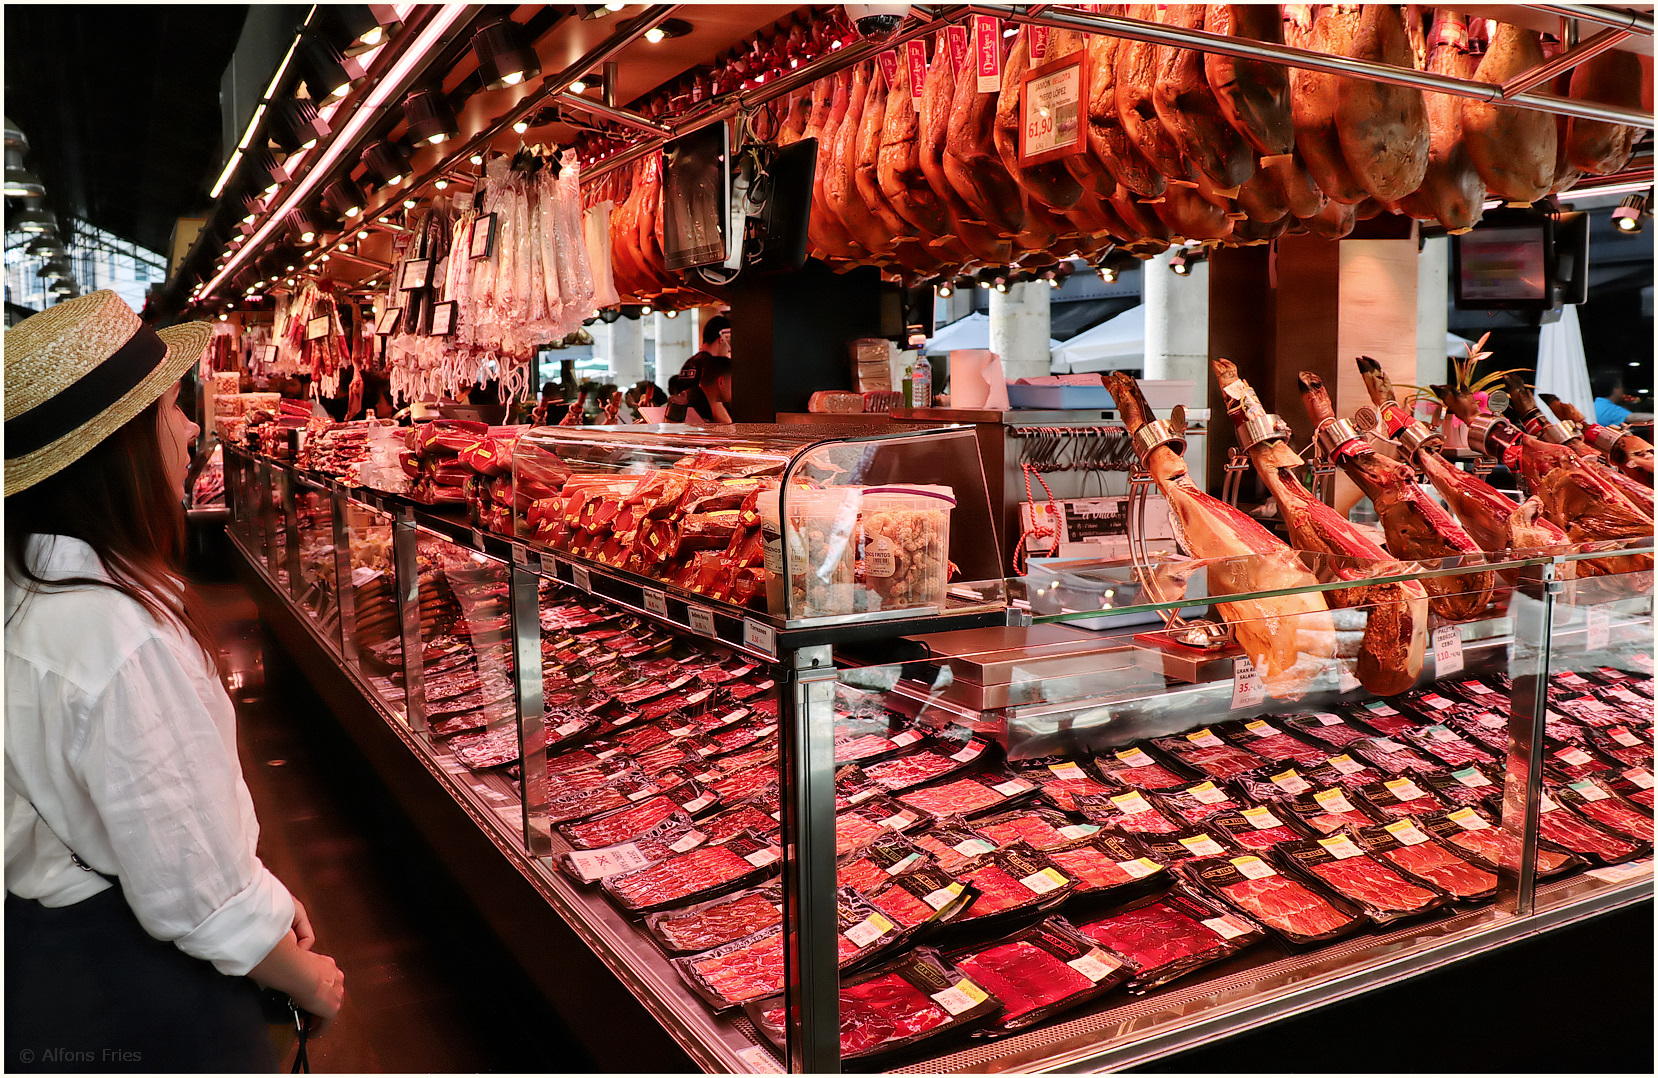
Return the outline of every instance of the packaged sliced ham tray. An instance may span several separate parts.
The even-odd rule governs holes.
[[[978,891],[978,897],[951,923],[985,929],[1058,904],[1067,898],[1077,882],[1047,858],[1023,843],[1015,843],[1005,848],[982,855],[958,867],[951,875],[959,881],[970,885]]]
[[[1494,821],[1475,808],[1466,807],[1445,813],[1418,818],[1416,822],[1423,828],[1457,849],[1471,855],[1494,869],[1501,864],[1506,838]],[[1539,840],[1536,864],[1538,878],[1545,878],[1585,867],[1586,860],[1550,842]]]
[[[1166,811],[1188,824],[1195,824],[1219,812],[1241,808],[1245,803],[1228,790],[1211,779],[1188,786],[1162,791],[1157,794],[1157,801]]]
[[[1265,765],[1268,761],[1245,748],[1230,744],[1208,727],[1184,734],[1154,739],[1154,744],[1166,754],[1214,780],[1223,780]]]
[[[735,940],[754,935],[781,923],[782,892],[779,884],[774,883],[743,891],[668,911],[650,914],[643,920],[646,931],[670,956],[706,952]]]
[[[958,917],[978,896],[978,889],[970,884],[953,878],[934,866],[928,864],[897,875],[888,883],[873,892],[864,895],[872,905],[905,930],[934,929]]]
[[[1041,789],[1037,784],[1002,770],[976,773],[977,774],[941,784],[919,788],[896,796],[898,802],[939,819],[955,816],[974,817],[1002,810],[1033,797]]]
[[[1362,802],[1381,818],[1391,819],[1440,811],[1447,807],[1418,777],[1398,777],[1363,786],[1357,792]]]
[[[1306,838],[1309,832],[1293,823],[1294,817],[1280,805],[1266,804],[1218,814],[1207,821],[1207,826],[1234,845],[1245,851],[1262,853],[1281,843]]]
[[[1093,761],[1101,774],[1125,786],[1143,790],[1161,790],[1183,785],[1198,777],[1156,759],[1142,747],[1132,747],[1103,751]]]
[[[1137,966],[1123,956],[1082,935],[1064,918],[1052,917],[994,943],[950,951],[946,959],[995,996],[1004,1008],[989,1028],[1004,1032],[1022,1029],[1102,995],[1137,973]]]
[[[1231,858],[1201,858],[1179,864],[1175,870],[1185,879],[1275,932],[1281,939],[1294,946],[1304,946],[1341,938],[1368,923],[1362,911],[1337,895],[1288,874],[1261,857],[1248,855]]]
[[[1328,889],[1364,911],[1373,923],[1381,925],[1426,913],[1445,904],[1448,898],[1434,887],[1412,877],[1396,866],[1369,854],[1352,834],[1343,831],[1314,840],[1286,843],[1274,849],[1273,856],[1280,867],[1315,878]]]
[[[841,989],[841,1055],[843,1060],[865,1060],[886,1056],[928,1042],[930,1051],[937,1051],[940,1043],[978,1028],[995,1018],[1002,1010],[1001,1002],[969,975],[946,962],[935,949],[923,947],[870,971],[843,979]],[[747,1005],[746,1012],[756,1028],[781,1049],[784,1037],[784,1000],[780,997]]]
[[[1592,861],[1602,864],[1615,864],[1632,858],[1651,848],[1651,842],[1627,838],[1573,810],[1554,797],[1545,788],[1539,818],[1539,837]],[[1566,798],[1566,791],[1556,789],[1555,793]]]
[[[1464,902],[1481,902],[1494,896],[1498,885],[1498,879],[1493,866],[1436,838],[1430,830],[1411,819],[1401,819],[1386,824],[1357,829],[1353,834],[1358,844],[1370,855],[1390,863],[1414,877],[1428,882],[1453,899]]]
[[[1121,785],[1104,783],[1088,762],[1059,757],[1047,757],[1032,760],[1020,761],[1010,765],[1019,777],[1037,783],[1041,788],[1043,798],[1062,810],[1074,812],[1076,795],[1102,795],[1120,791]]]
[[[1303,739],[1309,739],[1337,750],[1342,749],[1353,741],[1370,735],[1334,713],[1322,712],[1310,712],[1280,716],[1279,720],[1288,731]]]
[[[1168,892],[1097,919],[1082,921],[1078,932],[1134,962],[1139,969],[1126,984],[1130,994],[1141,994],[1239,952],[1267,937],[1262,927],[1209,898],[1202,898],[1180,886]]]
[[[719,845],[705,845],[639,870],[606,877],[600,885],[620,907],[631,912],[642,913],[691,904],[724,892],[747,886],[776,871],[780,853],[769,837],[753,832],[745,832]]]
[[[1087,823],[1078,824],[1062,813],[1039,807],[1024,807],[975,819],[971,825],[973,830],[991,841],[999,848],[1022,841],[1039,851],[1047,851],[1061,847],[1098,833],[1100,825]]]
[[[1070,905],[1095,907],[1108,902],[1119,902],[1168,884],[1168,874],[1145,840],[1154,837],[1158,840],[1166,840],[1172,836],[1133,836],[1103,830],[1100,834],[1046,854],[1051,862],[1075,880],[1075,886],[1068,901]]]
[[[1078,810],[1089,822],[1131,833],[1142,834],[1171,833],[1180,830],[1180,823],[1158,808],[1146,794],[1136,790],[1100,797],[1078,797]]]
[[[1272,762],[1291,762],[1304,766],[1312,766],[1322,761],[1328,754],[1325,750],[1284,732],[1267,719],[1258,719],[1238,724],[1225,724],[1217,729],[1230,744],[1246,749],[1253,754]]]
[[[1592,777],[1578,780],[1553,790],[1553,796],[1562,804],[1568,806],[1595,823],[1633,842],[1642,843],[1650,848],[1654,834],[1652,813],[1634,804],[1617,794],[1607,782],[1599,778]]]

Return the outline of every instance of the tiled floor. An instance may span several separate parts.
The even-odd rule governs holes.
[[[261,855],[269,867],[305,903],[318,934],[318,949],[334,956],[346,975],[347,1001],[334,1027],[310,1045],[311,1064],[316,1072],[580,1071],[593,1069],[590,1060],[562,1034],[562,1026],[386,798],[332,722],[305,721],[327,706],[305,684],[283,676],[275,686],[266,683],[256,610],[244,591],[234,584],[207,584],[199,587],[221,648],[221,664],[237,707],[243,767],[261,822]],[[287,1034],[281,1059],[291,1063],[293,1037]]]

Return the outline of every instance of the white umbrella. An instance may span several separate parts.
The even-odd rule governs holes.
[[[1538,394],[1549,393],[1574,406],[1587,417],[1593,417],[1595,410],[1576,305],[1565,304],[1559,321],[1542,325],[1540,332],[1535,388]]]
[[[942,355],[954,350],[990,349],[990,328],[988,315],[981,312],[975,312],[938,330],[925,346],[924,355]],[[1061,342],[1049,338],[1050,353],[1061,346]]]
[[[1089,373],[1143,365],[1145,341],[1145,307],[1141,304],[1123,312],[1053,348],[1051,373]]]

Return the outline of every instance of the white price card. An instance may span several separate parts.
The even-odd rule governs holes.
[[[1643,860],[1589,870],[1586,875],[1611,883],[1621,883],[1652,874],[1653,861],[1650,857]]]
[[[1400,743],[1389,738],[1376,738],[1372,744],[1384,751],[1390,753],[1397,753],[1407,751],[1407,747]]]
[[[779,854],[776,849],[769,847],[745,855],[745,860],[757,867],[763,867],[773,863],[778,860]]]
[[[686,853],[706,840],[707,836],[700,831],[692,830],[673,843],[669,845],[669,849],[677,853]]]
[[[1634,747],[1642,744],[1642,740],[1622,727],[1616,727],[1608,731],[1609,736],[1618,744],[1625,747]]]
[[[483,530],[474,527],[470,529],[470,535],[471,541],[474,547],[480,550],[484,547],[485,543]]]
[[[968,763],[975,759],[982,754],[986,743],[976,739],[971,741],[957,752],[951,755],[950,759],[960,763]]]
[[[1559,806],[1546,792],[1540,794],[1539,811],[1544,812],[1555,811]]]
[[[1271,776],[1271,782],[1280,788],[1293,795],[1302,793],[1311,788],[1311,784],[1301,777],[1297,771],[1293,769]]]
[[[785,1073],[785,1069],[773,1054],[760,1045],[753,1045],[737,1051],[738,1058],[754,1073]]]
[[[1353,774],[1365,769],[1366,765],[1354,760],[1348,755],[1345,754],[1329,758],[1327,762],[1341,774]]]
[[[952,986],[931,996],[952,1016],[963,1013],[986,1001],[988,997],[984,991],[970,981],[964,978]]]
[[[893,831],[901,831],[917,818],[906,812],[902,812],[879,821],[882,826]]]
[[[647,867],[651,861],[633,842],[620,845],[592,851],[574,851],[569,854],[573,865],[584,879],[594,880]]]
[[[1186,792],[1202,804],[1216,804],[1226,800],[1227,796],[1226,792],[1220,789],[1210,780],[1187,788]]]
[[[1479,768],[1469,767],[1459,770],[1453,771],[1452,775],[1462,784],[1471,788],[1479,788],[1493,785]]]
[[[1395,716],[1399,714],[1397,710],[1385,703],[1380,701],[1376,701],[1365,704],[1365,707],[1369,710],[1378,715],[1387,716]]]
[[[1408,779],[1385,780],[1383,786],[1402,802],[1414,801],[1425,796],[1419,787]]]
[[[1444,742],[1454,742],[1463,740],[1448,728],[1441,724],[1436,724],[1425,729],[1426,734],[1433,740]]]
[[[895,925],[879,913],[871,915],[863,921],[849,928],[844,934],[857,948],[862,949],[879,940],[889,933]]]
[[[1190,851],[1195,856],[1218,856],[1224,854],[1224,848],[1205,832],[1179,839],[1180,844]]]
[[[1233,939],[1247,934],[1252,930],[1250,926],[1230,914],[1225,914],[1220,917],[1205,919],[1201,923],[1225,939]]]
[[[352,570],[351,581],[353,587],[360,588],[382,575],[382,571],[368,566],[363,566]]]
[[[1610,626],[1610,614],[1604,607],[1589,607],[1586,612],[1586,649],[1590,651],[1602,650],[1609,646]]]
[[[923,734],[914,730],[905,730],[893,736],[892,741],[894,745],[901,747],[906,747],[923,739]]]
[[[556,576],[557,560],[553,555],[546,553],[541,553],[538,558],[542,574],[550,576]]]
[[[1338,859],[1346,859],[1361,856],[1363,852],[1346,835],[1338,835],[1317,840],[1321,846]]]
[[[1569,788],[1581,795],[1585,800],[1590,802],[1607,799],[1610,795],[1596,783],[1589,780],[1580,780],[1569,784]]]
[[[1251,807],[1241,810],[1241,814],[1253,829],[1260,830],[1281,826],[1281,822],[1267,807]]]
[[[643,605],[647,611],[662,617],[668,617],[668,611],[665,591],[647,587],[642,589]]]
[[[1331,813],[1351,813],[1355,810],[1342,791],[1331,789],[1317,791],[1313,796],[1317,803]]]
[[[1223,747],[1224,743],[1210,729],[1207,728],[1185,735],[1187,740],[1191,743],[1203,747]]]
[[[1315,713],[1311,716],[1321,725],[1326,726],[1330,726],[1342,724],[1343,720],[1341,716],[1330,713]]]
[[[1233,710],[1260,706],[1265,700],[1264,686],[1251,660],[1246,657],[1239,657],[1233,661],[1233,690],[1230,706]]]
[[[952,848],[967,857],[975,857],[981,854],[992,852],[996,849],[996,845],[988,840],[974,838],[976,839],[967,839],[955,844]]]
[[[1021,884],[1037,894],[1046,894],[1065,886],[1070,880],[1056,869],[1049,867],[1020,879]]]
[[[1384,829],[1388,832],[1402,844],[1408,846],[1424,843],[1428,841],[1428,836],[1407,819],[1394,821],[1385,825]]]
[[[953,883],[936,890],[924,896],[923,900],[927,905],[936,910],[942,909],[959,896],[965,888],[961,883]]]
[[[592,586],[589,571],[584,567],[572,564],[571,570],[573,583],[575,587],[584,592],[591,592]]]
[[[744,618],[744,645],[768,658],[776,660],[777,654],[775,630],[770,626],[751,618]]]
[[[1423,703],[1436,710],[1443,710],[1453,706],[1453,701],[1437,694],[1429,692],[1423,695],[1421,699]]]
[[[1057,833],[1064,838],[1070,840],[1085,837],[1097,833],[1100,829],[1099,825],[1083,824],[1074,824],[1059,828]]]
[[[899,875],[922,857],[922,853],[918,851],[899,860],[885,869],[886,873],[893,876]]]
[[[1654,775],[1645,768],[1633,767],[1623,772],[1624,776],[1641,789],[1651,789],[1654,785]]]
[[[1499,715],[1489,711],[1480,713],[1474,717],[1474,721],[1484,728],[1494,730],[1506,729],[1506,721]]]
[[[1470,680],[1465,683],[1465,688],[1469,691],[1478,695],[1493,694],[1494,690],[1478,680]]]
[[[696,633],[712,638],[718,636],[712,611],[703,607],[688,604],[687,609],[689,627]]]
[[[1102,981],[1120,968],[1121,963],[1100,949],[1096,948],[1075,959],[1069,960],[1067,964],[1095,983]]]
[[[1460,671],[1464,668],[1463,651],[1459,628],[1453,624],[1436,628],[1433,635],[1435,670],[1436,677],[1444,677]]]
[[[1125,764],[1134,768],[1154,765],[1155,761],[1143,751],[1137,748],[1124,751],[1115,752],[1116,757]]]
[[[1473,831],[1490,829],[1491,825],[1481,815],[1471,808],[1463,808],[1449,813],[1448,818],[1455,822],[1465,831]]]
[[[1273,869],[1258,857],[1249,856],[1230,859],[1232,863],[1242,875],[1249,879],[1259,879],[1278,875]]]
[[[1556,758],[1572,766],[1579,766],[1591,762],[1592,758],[1584,751],[1575,747],[1568,747],[1560,750],[1554,754]]]
[[[530,552],[527,547],[515,542],[511,544],[512,554],[512,559],[515,564],[526,567],[530,566]]]
[[[1131,877],[1137,879],[1148,877],[1160,870],[1161,866],[1147,858],[1138,858],[1133,860],[1118,862],[1118,867]]]
[[[696,813],[706,808],[713,803],[715,799],[709,795],[704,795],[682,805],[682,808],[689,813]]]
[[[991,788],[1008,798],[1025,792],[1033,788],[1031,785],[1020,780],[1012,780],[1007,782],[995,785]]]

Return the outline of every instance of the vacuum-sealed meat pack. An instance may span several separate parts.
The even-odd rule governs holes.
[[[1260,857],[1248,855],[1230,858],[1202,858],[1180,864],[1176,869],[1185,879],[1220,898],[1249,917],[1271,929],[1290,944],[1299,946],[1331,940],[1352,932],[1367,922],[1363,914],[1344,900],[1290,876]]]
[[[1345,831],[1314,840],[1283,844],[1274,851],[1281,864],[1291,866],[1316,878],[1329,889],[1357,906],[1376,924],[1383,925],[1405,918],[1420,915],[1445,904],[1447,898],[1436,889],[1406,876],[1396,867],[1366,853],[1364,848],[1353,835]]]
[[[1004,1007],[993,1023],[997,1029],[1010,1031],[1028,1027],[1105,993],[1137,972],[1137,967],[1125,957],[1082,935],[1064,918],[1052,917],[995,943],[953,951],[948,960],[991,993]]]
[[[1265,938],[1266,932],[1252,921],[1218,904],[1179,887],[1140,904],[1080,924],[1078,932],[1136,963],[1138,970],[1126,984],[1130,994],[1140,994],[1225,958]]]

